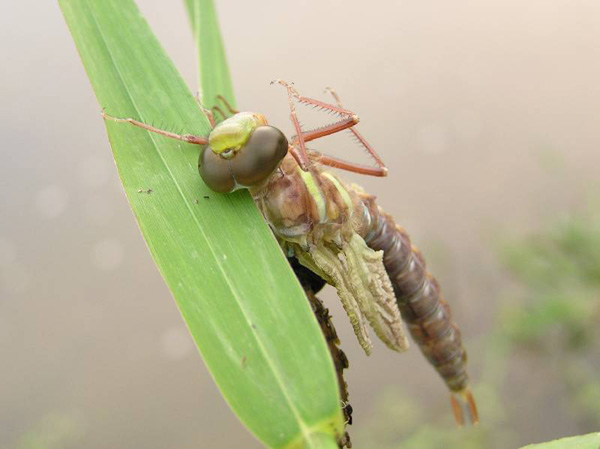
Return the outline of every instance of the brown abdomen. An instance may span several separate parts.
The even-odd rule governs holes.
[[[418,249],[411,245],[410,238],[402,228],[397,226],[393,218],[377,206],[372,196],[359,192],[360,197],[366,209],[368,226],[363,231],[365,241],[371,249],[384,251],[384,264],[394,290],[402,316],[413,338],[425,356],[444,380],[449,389],[456,392],[467,388],[468,378],[466,370],[466,352],[462,344],[459,330],[452,320],[449,306],[442,298],[439,284],[427,270],[423,257]]]

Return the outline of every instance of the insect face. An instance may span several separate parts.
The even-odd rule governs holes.
[[[215,127],[209,136],[209,143],[201,151],[199,161],[199,171],[202,178],[211,189],[218,192],[225,193],[241,188],[245,188],[259,184],[270,176],[288,152],[288,141],[279,129],[266,125],[266,121],[262,115],[251,113],[238,113]]]

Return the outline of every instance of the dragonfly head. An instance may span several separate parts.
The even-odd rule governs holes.
[[[208,144],[201,150],[199,162],[199,171],[203,180],[212,190],[223,193],[230,192],[240,188],[245,188],[257,185],[268,178],[277,168],[288,151],[288,141],[282,132],[278,129],[268,125],[263,115],[249,112],[242,112],[236,114],[220,123],[209,133]]]

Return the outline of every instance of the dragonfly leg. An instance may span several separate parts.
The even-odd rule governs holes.
[[[292,98],[299,98],[299,93],[291,86],[293,85],[281,80],[276,80],[271,82],[271,84],[277,83],[287,88],[288,100],[290,111],[290,119],[299,138],[293,139],[289,147],[289,151],[303,171],[308,171],[308,163],[309,161],[304,139],[302,137],[302,131],[296,113],[296,109]]]
[[[214,114],[215,113],[219,113],[223,118],[223,120],[227,118],[228,118],[228,116],[219,106],[215,105],[211,108],[211,112]]]
[[[384,166],[372,167],[347,161],[337,158],[321,154],[318,155],[317,160],[320,164],[331,167],[355,173],[378,177],[383,177],[387,176],[388,172],[387,168]]]
[[[374,149],[358,131],[353,126],[350,130],[358,142],[374,160],[378,167],[376,170],[377,174],[372,174],[375,176],[387,176],[387,169],[383,161]],[[328,86],[325,91],[333,96],[338,107],[343,108],[340,98],[335,90]],[[336,163],[340,163],[349,164],[344,161],[336,160]],[[369,167],[362,167],[354,164],[362,170]],[[365,173],[362,171],[356,171],[357,173],[368,174],[372,173]],[[328,164],[321,162],[325,165],[329,165]],[[336,165],[330,165],[331,166],[336,167]],[[356,170],[348,170],[352,172]],[[337,166],[337,168],[343,168],[338,166]],[[334,159],[333,157],[328,159]]]
[[[303,171],[308,171],[308,161],[309,161],[305,144],[304,140],[301,137],[297,142],[293,139],[290,148],[290,154],[292,155]],[[297,135],[301,135],[301,128],[294,109],[293,108],[291,113],[290,118],[297,134]],[[290,101],[290,107],[292,107],[291,99]]]
[[[310,98],[301,96],[291,83],[286,82],[282,80],[275,80],[270,83],[273,84],[278,83],[287,89],[290,112],[290,118],[296,132],[296,136],[292,140],[290,152],[304,171],[306,171],[308,166],[308,159],[306,147],[305,143],[352,127],[359,122],[358,116],[352,112],[339,107]],[[294,99],[298,102],[334,112],[343,118],[337,122],[311,131],[302,131],[300,124],[297,117]]]
[[[197,102],[199,106],[202,110],[206,118],[208,119],[212,129],[216,126],[216,122],[214,116],[213,111],[207,109],[202,105],[200,97],[200,93],[198,90],[195,95],[196,102]]]
[[[217,95],[217,99],[221,100],[221,101],[232,116],[236,114],[240,111],[232,107],[225,97],[221,95]]]
[[[349,129],[359,143],[375,161],[377,167],[370,167],[342,160],[331,156],[321,155],[318,161],[323,165],[329,166],[360,174],[383,177],[387,175],[387,169],[384,163],[377,153],[358,131],[354,127],[359,121],[357,114],[344,108],[336,92],[331,88],[325,89],[336,99],[336,105],[326,103],[310,98],[301,96],[291,83],[276,79],[272,84],[277,83],[287,88],[291,114],[290,118],[297,134],[292,140],[291,153],[303,169],[307,165],[306,143],[344,130]],[[340,121],[314,130],[302,131],[295,111],[294,99],[302,103],[334,112],[343,117]]]
[[[342,104],[339,96],[334,88],[327,86],[324,90],[325,93],[328,93],[333,96],[335,100],[338,107],[343,108],[343,106]]]
[[[214,129],[216,125],[216,123],[214,115],[212,111],[204,108],[203,106],[200,106],[204,114],[207,118],[208,119],[211,126],[211,129]]]
[[[188,134],[183,134],[183,135],[160,129],[131,118],[119,118],[106,114],[103,109],[101,113],[105,120],[111,120],[117,122],[125,122],[144,129],[148,131],[174,139],[180,140],[192,144],[203,145],[208,143],[207,137]]]
[[[229,114],[225,112],[224,111],[219,105],[214,105],[211,109],[213,113],[219,113],[219,114],[223,119],[224,120],[228,118],[232,115],[238,113],[239,111],[235,109],[233,109],[224,97],[220,95],[219,94],[216,98],[221,100],[224,104],[226,109],[228,110]]]
[[[293,86],[293,83],[288,83],[282,80],[274,80],[271,84],[277,83],[287,88],[291,113],[296,117],[295,107],[293,103],[293,99],[301,103],[329,111],[333,112],[342,117],[338,122],[313,130],[300,132],[293,140],[299,141],[303,139],[304,143],[339,132],[345,129],[351,128],[359,122],[359,117],[353,112],[345,109],[340,105],[336,106],[312,98],[301,96]]]

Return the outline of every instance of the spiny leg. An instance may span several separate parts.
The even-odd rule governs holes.
[[[290,119],[294,127],[297,136],[301,136],[302,133],[300,124],[297,118],[295,106],[292,99],[294,97],[299,97],[297,91],[293,88],[291,84],[281,80],[273,80],[270,85],[277,83],[287,88],[288,100],[290,111]],[[308,158],[304,139],[300,138],[297,143],[294,138],[289,147],[289,151],[303,171],[308,171]],[[298,143],[298,148],[295,144]]]
[[[358,123],[358,116],[352,112],[339,107],[310,98],[301,96],[294,87],[292,83],[288,83],[282,80],[275,80],[270,83],[273,84],[278,83],[287,89],[290,112],[290,118],[296,132],[296,136],[292,140],[290,147],[290,152],[304,171],[307,171],[308,163],[308,157],[305,143],[329,135],[330,135],[351,127]],[[303,132],[297,117],[294,99],[299,102],[333,112],[345,118],[337,122],[314,130]]]
[[[216,125],[216,120],[215,120],[213,112],[211,110],[205,109],[201,104],[200,106],[204,114],[207,118],[208,119],[211,126],[211,129],[214,129]]]
[[[172,132],[160,129],[131,118],[119,118],[106,114],[103,109],[101,113],[104,119],[111,120],[117,122],[125,122],[144,129],[148,131],[174,139],[180,140],[192,144],[203,145],[208,143],[208,139],[206,137],[187,134],[180,135]]]
[[[374,149],[370,145],[362,135],[354,127],[349,129],[364,147],[376,162],[379,167],[385,168],[385,165],[383,161]],[[329,93],[333,96],[336,101],[336,104],[341,108],[343,108],[340,98],[336,91],[332,87],[328,87],[324,90]]]
[[[335,106],[331,104],[307,97],[301,96],[295,88],[293,83],[289,83],[285,81],[280,79],[276,79],[271,82],[271,84],[279,84],[286,88],[289,96],[295,98],[298,102],[308,104],[338,113],[340,115],[351,117],[358,123],[358,117],[351,111],[339,106]]]
[[[329,135],[333,134],[356,125],[359,121],[358,116],[351,111],[347,110],[340,106],[339,107],[314,99],[302,96],[298,92],[293,86],[293,83],[288,83],[282,80],[276,80],[271,83],[277,83],[287,88],[291,112],[295,117],[297,122],[296,110],[292,100],[294,98],[299,102],[333,112],[346,118],[332,124],[309,131],[303,131],[294,138],[298,140],[303,139],[305,143]]]
[[[223,121],[224,120],[228,118],[228,115],[223,112],[223,111],[219,106],[215,105],[211,108],[211,110],[213,113],[217,112],[223,117]]]
[[[351,172],[366,175],[378,177],[386,177],[388,173],[387,167],[372,167],[342,160],[341,159],[321,154],[317,158],[318,162],[323,165]]]
[[[216,126],[216,122],[214,116],[213,111],[207,109],[202,105],[200,97],[200,93],[201,92],[197,91],[195,97],[196,101],[203,112],[206,118],[208,119],[212,130]]]
[[[388,171],[386,165],[377,153],[355,127],[348,128],[355,137],[360,145],[364,147],[368,153],[379,167],[375,168],[352,163],[336,158],[325,156],[323,156],[320,162],[324,165],[330,166],[362,174],[366,174],[376,176],[387,176]],[[331,94],[334,98],[338,107],[343,108],[341,101],[336,91],[332,87],[327,87],[325,91]]]
[[[229,113],[229,114],[225,113],[223,109],[217,104],[213,105],[211,109],[213,113],[218,113],[224,120],[228,118],[232,115],[236,115],[239,111],[233,108],[230,104],[226,99],[226,98],[221,95],[216,95],[216,99],[221,101]]]
[[[308,161],[305,143],[349,128],[358,141],[367,151],[370,156],[375,160],[377,167],[371,167],[346,161],[341,159],[321,154],[319,160],[320,164],[361,174],[381,177],[387,175],[387,168],[376,152],[358,132],[354,127],[359,120],[357,115],[343,107],[337,94],[330,88],[326,89],[336,98],[337,106],[329,104],[310,98],[301,96],[294,87],[292,83],[288,83],[282,80],[275,80],[271,84],[277,83],[287,88],[291,114],[290,118],[297,134],[291,141],[290,152],[305,172]],[[331,111],[346,117],[335,123],[314,130],[302,132],[293,101],[294,97],[299,102]]]
[[[221,95],[217,95],[217,99],[221,100],[221,101],[225,106],[229,112],[230,114],[234,115],[240,112],[236,109],[232,107],[225,97]]]

